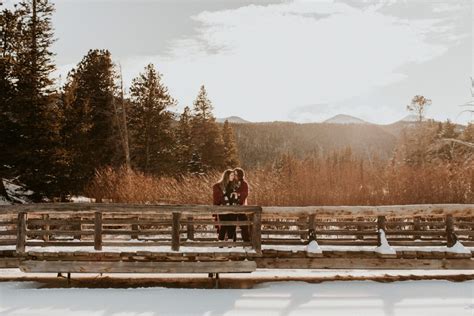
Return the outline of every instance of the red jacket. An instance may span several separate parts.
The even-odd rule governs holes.
[[[239,195],[239,204],[242,205],[247,205],[247,199],[249,191],[248,183],[244,180],[242,180],[240,184],[240,185],[236,191]]]
[[[213,204],[216,205],[225,205],[224,194],[219,184],[216,183],[213,187]]]

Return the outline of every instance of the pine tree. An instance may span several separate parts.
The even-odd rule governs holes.
[[[169,109],[177,103],[170,95],[167,88],[161,81],[161,75],[155,69],[154,64],[150,64],[145,67],[145,71],[133,80],[131,88],[131,99],[132,105],[129,111],[128,119],[131,138],[131,153],[132,163],[134,167],[147,173],[158,174],[163,174],[170,173],[176,166],[173,156],[175,141],[172,129],[173,116]]]
[[[0,53],[0,136],[0,153],[0,179],[13,177],[15,174],[14,162],[16,157],[15,152],[16,145],[19,140],[19,127],[12,115],[13,98],[15,97],[15,80],[13,72],[16,55],[14,49],[15,43],[18,38],[18,31],[16,27],[18,23],[18,16],[17,12],[6,9],[0,12],[1,42]],[[2,188],[3,182],[0,185],[0,191],[5,192]]]
[[[226,168],[234,168],[238,166],[239,162],[237,148],[234,136],[234,132],[232,127],[228,121],[229,120],[225,120],[222,131],[222,136],[224,145],[225,165]]]
[[[194,152],[201,159],[202,165],[205,170],[221,169],[225,167],[224,146],[221,133],[219,128],[212,113],[213,108],[212,104],[207,95],[206,88],[202,85],[194,104],[192,124],[192,132]]]
[[[179,170],[184,171],[191,171],[191,163],[193,156],[192,131],[191,121],[192,117],[190,108],[186,106],[183,111],[180,117],[177,128],[177,149],[176,147],[177,155],[177,159],[179,166]],[[196,169],[194,166],[192,169]]]
[[[14,63],[10,74],[14,79],[15,91],[10,101],[9,111],[11,127],[17,135],[12,135],[13,150],[16,157],[12,163],[13,167],[20,176],[20,181],[26,184],[28,188],[36,192],[34,197],[37,201],[45,195],[52,195],[57,193],[58,175],[60,167],[61,154],[57,147],[59,134],[59,126],[57,118],[61,115],[57,106],[53,85],[50,75],[55,69],[51,47],[54,41],[51,17],[55,7],[46,0],[28,0],[19,3],[15,13],[17,17],[16,24],[16,32],[12,34]]]
[[[63,99],[65,119],[62,132],[64,146],[69,149],[71,157],[71,166],[69,173],[71,178],[69,190],[74,193],[80,191],[93,176],[96,169],[107,166],[121,165],[124,161],[114,110],[114,94],[116,90],[115,81],[115,72],[110,52],[106,50],[90,50],[75,69],[71,71],[64,89]]]

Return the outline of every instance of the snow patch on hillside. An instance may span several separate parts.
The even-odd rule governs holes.
[[[8,197],[10,201],[4,197],[0,197],[0,205],[7,205],[15,203],[24,204],[31,203],[31,196],[34,192],[30,190],[25,189],[25,186],[14,179],[1,179],[5,187]]]

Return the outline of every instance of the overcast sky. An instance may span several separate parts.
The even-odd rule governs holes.
[[[407,115],[406,106],[414,95],[421,94],[433,100],[428,116],[441,120],[449,119],[463,124],[472,118],[468,115],[460,115],[461,105],[471,100],[470,81],[473,71],[473,6],[471,0],[446,1],[432,0],[367,1],[361,0],[334,1],[318,0],[277,1],[197,0],[133,0],[125,1],[57,0],[53,22],[57,39],[53,50],[57,53],[58,75],[64,76],[90,48],[106,48],[111,51],[114,61],[121,64],[126,85],[150,62],[154,63],[171,93],[180,102],[176,111],[192,104],[201,84],[205,85],[218,117],[237,115],[252,121],[291,120],[301,122],[318,122],[340,113],[353,115],[375,123],[391,123]]]

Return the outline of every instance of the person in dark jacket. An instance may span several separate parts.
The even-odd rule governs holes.
[[[221,179],[213,186],[213,205],[239,205],[239,201],[238,194],[236,190],[234,179],[235,175],[233,170],[229,169],[223,172]],[[235,240],[236,225],[218,225],[218,239],[223,241],[227,237],[228,240]],[[237,216],[236,214],[222,214],[218,215],[218,221],[232,221],[236,220]]]
[[[235,175],[236,189],[239,199],[238,204],[241,205],[247,205],[247,199],[249,192],[249,188],[245,178],[245,171],[241,168],[235,168],[234,171]],[[242,239],[245,243],[250,241],[250,233],[248,224],[240,226]],[[237,220],[242,221],[247,221],[248,219],[247,214],[237,214]]]

